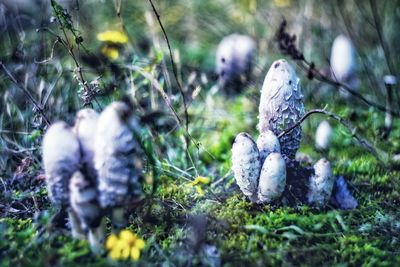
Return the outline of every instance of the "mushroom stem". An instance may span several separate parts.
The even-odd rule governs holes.
[[[112,214],[111,216],[112,220],[112,224],[114,228],[120,229],[126,226],[127,222],[126,218],[125,217],[125,212],[124,208],[120,207],[119,208],[115,208],[112,210]]]
[[[387,82],[385,79],[386,95],[386,105],[387,111],[385,117],[385,126],[386,136],[388,137],[392,129],[393,119],[392,112],[392,101],[393,97],[392,84]]]
[[[70,222],[72,237],[78,239],[83,240],[85,239],[85,235],[80,223],[80,221],[76,213],[71,209],[68,212],[69,222]]]
[[[105,232],[105,226],[106,222],[104,217],[103,219],[102,217],[101,222],[98,227],[92,228],[89,229],[88,235],[88,239],[92,252],[96,254],[100,254],[102,251],[102,244],[104,240]]]

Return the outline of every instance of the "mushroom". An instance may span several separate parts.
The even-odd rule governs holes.
[[[81,229],[85,232],[88,232],[88,237],[90,245],[93,251],[97,253],[101,251],[101,244],[104,237],[104,227],[102,219],[102,212],[98,202],[98,194],[96,184],[87,176],[83,175],[81,171],[76,171],[73,175],[69,184],[70,196],[70,202],[71,208],[79,221]]]
[[[277,135],[282,131],[296,123],[304,114],[304,106],[302,100],[303,96],[301,90],[299,79],[293,69],[286,60],[277,60],[271,66],[265,78],[261,92],[259,111],[259,121],[258,128],[261,134],[269,130]],[[280,138],[281,153],[285,160],[291,160],[295,158],[295,155],[299,147],[302,134],[301,126],[298,126],[289,133]]]
[[[261,164],[263,164],[266,158],[270,153],[275,152],[279,152],[280,154],[280,146],[279,141],[275,134],[272,131],[268,130],[260,134],[257,140],[257,146],[260,153],[260,158]]]
[[[123,102],[114,102],[107,107],[100,115],[97,126],[95,138],[95,146],[94,165],[98,175],[99,204],[104,209],[111,214],[112,223],[116,226],[121,227],[126,224],[124,213],[124,208],[141,195],[142,191],[141,185],[139,179],[141,176],[142,166],[141,149],[135,137],[133,130],[138,128],[138,124],[136,120],[132,115],[132,110],[130,106]]]
[[[280,153],[274,152],[268,155],[265,161],[261,170],[258,189],[258,200],[260,203],[271,202],[277,199],[281,196],[284,191],[286,183],[286,166],[285,161]]]
[[[43,141],[43,161],[48,192],[50,198],[53,203],[60,207],[60,213],[69,207],[69,184],[72,174],[79,170],[81,157],[79,141],[70,128],[65,122],[56,122],[50,126],[45,135]],[[82,238],[83,233],[79,225],[78,218],[69,208],[68,210],[73,236]]]
[[[244,195],[246,195],[251,201],[256,202],[257,200],[257,194],[258,182],[261,166],[260,158],[260,154],[256,144],[249,134],[245,133],[240,133],[236,137],[232,147],[232,168],[237,183]]]
[[[318,126],[316,131],[315,140],[315,144],[316,148],[320,150],[324,150],[328,149],[332,135],[332,128],[329,123],[328,121],[324,120]]]
[[[221,42],[219,43],[216,54],[216,72],[218,75],[221,87],[232,86],[235,92],[238,90],[240,86],[248,80],[251,73],[252,63],[256,50],[256,45],[253,39],[248,36],[235,33],[223,38]]]
[[[331,196],[335,178],[332,173],[330,162],[324,158],[321,158],[314,166],[314,175],[311,176],[309,182],[309,191],[307,195],[308,203],[318,207],[323,207],[329,200]]]
[[[358,87],[359,82],[356,76],[355,70],[356,70],[355,50],[353,44],[349,38],[342,34],[337,36],[332,44],[330,61],[332,78],[340,82],[345,84],[355,91]],[[346,91],[340,90],[342,96],[347,98],[349,95]]]
[[[93,182],[97,180],[97,175],[96,171],[94,167],[94,154],[95,138],[96,130],[99,114],[93,109],[86,108],[77,112],[73,129],[74,134],[78,137],[79,142],[82,156],[82,166],[84,174],[88,176]]]

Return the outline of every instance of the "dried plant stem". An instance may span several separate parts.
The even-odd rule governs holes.
[[[400,117],[400,113],[393,110],[389,110],[386,106],[382,105],[367,99],[363,95],[349,87],[349,86],[336,80],[331,79],[316,69],[312,68],[313,77],[318,80],[325,83],[329,84],[338,88],[340,87],[359,99],[366,104],[370,106],[374,107],[383,112],[387,112],[393,115],[393,116]],[[306,59],[302,60],[303,64],[301,67],[305,68],[309,71],[311,64]]]
[[[2,69],[3,69],[5,73],[16,86],[21,89],[30,101],[33,104],[35,108],[43,118],[47,125],[50,125],[51,123],[50,121],[44,112],[44,111],[37,101],[36,101],[28,90],[21,85],[8,69],[0,60],[0,65]]]
[[[313,114],[323,114],[328,116],[334,119],[340,123],[344,126],[350,131],[352,135],[360,144],[380,161],[385,164],[387,163],[388,157],[387,153],[379,150],[372,145],[364,138],[357,134],[357,129],[344,119],[338,115],[324,109],[313,109],[309,111],[301,118],[295,124],[281,132],[278,136],[278,139],[285,135],[289,133],[297,127],[308,117]]]
[[[382,27],[380,18],[378,14],[378,9],[376,4],[376,0],[369,0],[370,4],[374,21],[375,28],[377,32],[381,47],[382,47],[384,54],[386,63],[388,67],[389,71],[391,75],[395,75],[395,70],[392,63],[391,58],[390,51],[388,47],[388,45],[384,38],[382,31]]]
[[[167,44],[171,63],[174,76],[180,93],[182,98],[184,108],[185,118],[185,126],[187,133],[189,130],[189,126],[188,128],[189,122],[189,118],[187,109],[187,105],[182,86],[181,85],[179,81],[177,72],[176,65],[173,58],[171,47],[168,36],[163,25],[161,21],[160,16],[152,1],[153,0],[149,0],[150,3],[152,7],[154,13],[160,26]]]

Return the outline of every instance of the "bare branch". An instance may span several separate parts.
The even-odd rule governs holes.
[[[150,3],[152,7],[154,13],[160,26],[164,36],[167,43],[168,48],[172,67],[173,73],[181,95],[183,101],[185,116],[185,126],[187,133],[189,130],[189,126],[188,128],[189,122],[189,118],[187,109],[187,105],[182,86],[181,85],[179,81],[176,66],[174,61],[170,44],[169,40],[163,25],[161,21],[160,16],[153,3],[152,0],[149,0]]]
[[[297,127],[308,117],[313,114],[323,114],[328,116],[334,119],[340,123],[347,128],[352,135],[361,145],[363,147],[371,153],[374,157],[380,161],[385,164],[387,163],[388,157],[387,153],[379,150],[372,145],[364,138],[357,134],[357,128],[353,127],[350,123],[338,115],[324,109],[312,109],[305,114],[302,118],[290,127],[281,132],[278,136],[278,139],[285,135],[289,133]]]

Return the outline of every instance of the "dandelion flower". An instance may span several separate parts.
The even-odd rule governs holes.
[[[128,42],[128,37],[125,33],[118,31],[106,31],[98,34],[97,37],[98,40],[104,42],[115,43],[124,44]]]
[[[109,257],[114,260],[126,260],[130,258],[134,261],[137,261],[140,257],[141,250],[145,247],[145,243],[143,239],[137,237],[137,235],[130,231],[126,229],[121,231],[118,238],[115,234],[109,236],[106,243],[106,247],[109,251]]]
[[[118,48],[106,45],[101,48],[101,53],[108,58],[112,60],[114,60],[118,58],[119,56],[119,52]]]
[[[210,180],[208,177],[198,176],[192,183],[191,181],[191,185],[196,186],[194,185],[205,184],[209,184]]]

